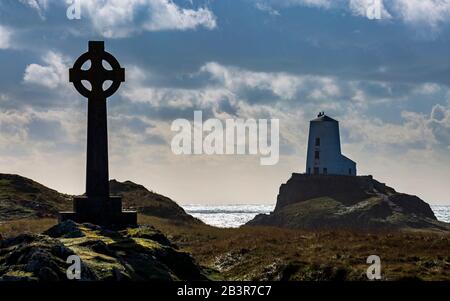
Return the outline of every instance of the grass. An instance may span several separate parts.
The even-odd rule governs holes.
[[[210,269],[217,277],[232,280],[366,280],[366,260],[369,255],[379,255],[382,262],[382,275],[384,280],[414,279],[431,280],[450,280],[450,234],[441,232],[408,231],[398,232],[360,233],[345,231],[311,231],[295,230],[267,227],[245,227],[237,229],[222,229],[200,224],[188,224],[170,221],[165,219],[140,215],[138,223],[152,225],[168,236],[170,240],[179,246],[181,250],[191,253],[198,263]],[[51,219],[13,221],[0,225],[0,232],[4,236],[13,236],[23,232],[42,232],[57,222]]]
[[[6,239],[7,238],[16,236],[20,234],[27,233],[41,233],[53,226],[57,223],[57,219],[48,218],[38,219],[33,218],[29,219],[21,219],[12,221],[0,222],[0,236]]]
[[[434,232],[400,232],[360,233],[345,231],[307,231],[265,227],[245,227],[238,229],[221,229],[205,225],[181,225],[153,217],[140,216],[140,223],[151,224],[166,234],[170,239],[184,250],[191,253],[200,264],[219,270],[225,278],[233,280],[306,280],[337,279],[366,280],[366,260],[369,255],[377,255],[381,257],[383,278],[387,280],[408,279],[439,280],[450,280],[450,234]]]

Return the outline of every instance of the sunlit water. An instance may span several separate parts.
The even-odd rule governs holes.
[[[246,223],[252,219],[258,214],[262,213],[267,214],[274,210],[274,205],[184,205],[183,207],[186,212],[208,224],[218,227],[227,228],[236,228]]]
[[[450,223],[450,206],[443,206],[435,205],[431,205],[431,207],[434,213],[438,220]]]
[[[183,207],[186,211],[186,212],[210,225],[223,228],[236,228],[246,223],[252,219],[258,214],[267,214],[274,210],[274,205],[184,205]],[[431,207],[438,219],[445,222],[450,222],[450,206],[442,206],[432,205]]]

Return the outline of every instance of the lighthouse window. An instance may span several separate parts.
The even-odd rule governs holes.
[[[323,174],[326,175],[327,175],[328,171],[327,173],[327,168],[323,168]]]
[[[315,159],[320,159],[320,152],[319,151],[315,151]]]
[[[320,138],[316,138],[315,142],[315,146],[320,146]]]
[[[353,174],[352,173],[352,169],[350,167],[349,171],[349,175]]]

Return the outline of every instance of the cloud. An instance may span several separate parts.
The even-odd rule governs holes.
[[[426,122],[426,126],[430,129],[433,134],[435,143],[447,149],[447,151],[450,151],[450,103],[445,106],[437,104],[433,108],[430,117]]]
[[[191,9],[179,7],[171,0],[107,0],[103,1],[87,0],[83,2],[83,9],[86,9],[94,27],[98,31],[104,36],[110,38],[118,38],[130,36],[131,34],[142,31],[182,30],[189,30],[203,27],[210,30],[216,28],[216,16],[207,8],[203,7],[196,9]]]
[[[368,13],[371,9],[375,9],[376,0],[368,1],[370,0],[349,0],[348,4],[350,10],[354,15],[358,16],[367,17]],[[379,11],[381,14],[381,18],[384,19],[388,19],[392,18],[391,14],[387,11],[385,5],[383,1],[380,1]]]
[[[36,11],[42,19],[45,19],[44,13],[48,6],[49,0],[20,0],[20,2],[26,5],[27,5]]]
[[[328,8],[332,7],[333,1],[331,0],[275,0],[274,3],[276,2],[281,5],[287,6],[300,5],[311,7]]]
[[[396,0],[398,1],[391,0],[391,6],[402,19],[407,23],[423,25],[423,24],[428,25],[434,28],[443,23],[448,23],[450,16],[450,0]]]
[[[234,66],[223,65],[217,62],[209,62],[202,65],[197,72],[181,75],[176,78],[185,78],[189,82],[181,87],[172,84],[178,80],[174,78],[163,79],[164,85],[157,84],[161,79],[149,72],[136,66],[128,68],[128,83],[121,92],[123,98],[134,103],[145,103],[154,108],[171,108],[180,110],[193,109],[210,109],[214,112],[226,112],[234,115],[238,109],[238,103],[245,102],[252,105],[261,105],[284,106],[297,110],[300,103],[303,107],[314,108],[312,114],[320,110],[332,111],[336,113],[341,113],[344,107],[360,110],[366,110],[372,106],[391,104],[428,97],[433,98],[446,90],[434,83],[427,83],[419,86],[378,81],[340,79],[332,76],[307,75],[299,75],[283,72],[271,72],[255,71]]]
[[[432,108],[430,113],[426,114],[407,111],[402,111],[396,123],[386,122],[376,117],[371,117],[358,111],[350,110],[344,117],[345,121],[344,125],[348,129],[349,137],[352,143],[359,144],[368,150],[380,152],[386,151],[401,150],[406,151],[415,149],[418,150],[431,150],[436,152],[443,151],[447,152],[450,148],[450,105],[435,104]]]
[[[266,12],[271,15],[275,16],[279,16],[280,15],[279,11],[276,10],[269,5],[265,3],[260,2],[256,2],[258,3],[255,3],[255,7],[259,10],[265,12]]]
[[[333,97],[338,96],[340,92],[339,89],[332,78],[306,75],[304,76],[294,75],[282,72],[256,72],[243,69],[236,67],[224,66],[214,62],[210,62],[203,65],[199,71],[209,74],[211,78],[228,89],[234,92],[238,92],[247,89],[256,89],[269,91],[278,97],[289,100],[298,97],[298,93],[302,91],[306,91],[310,88],[315,87],[310,92],[318,98],[326,96]]]
[[[367,17],[368,9],[374,5],[378,1],[381,5],[381,15],[382,19],[396,19],[408,24],[416,26],[426,26],[436,30],[441,24],[448,23],[450,19],[450,0],[340,0],[333,1],[327,0],[280,0],[276,1],[272,0],[255,0],[257,7],[267,11],[275,10],[279,7],[301,6],[328,9],[348,10],[355,16]]]
[[[51,51],[49,51],[42,59],[45,65],[33,64],[27,65],[23,79],[26,84],[33,84],[45,87],[50,89],[54,89],[58,88],[62,86],[68,86],[68,79],[69,59],[58,53]]]
[[[12,34],[11,30],[5,27],[0,25],[0,49],[7,49],[11,47],[11,38]]]

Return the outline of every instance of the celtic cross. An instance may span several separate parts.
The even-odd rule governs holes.
[[[114,56],[104,50],[104,42],[100,41],[89,41],[89,51],[79,57],[69,72],[69,79],[79,93],[88,99],[88,117],[87,150],[86,183],[86,196],[108,200],[109,195],[108,147],[107,118],[107,109],[106,100],[116,92],[125,80],[125,70],[120,65]],[[82,69],[84,64],[90,61],[90,68],[87,70]],[[103,85],[108,81],[112,81],[110,87],[105,90]],[[104,67],[103,62],[107,63],[113,68],[109,70]],[[89,82],[91,89],[83,84],[83,80]]]

